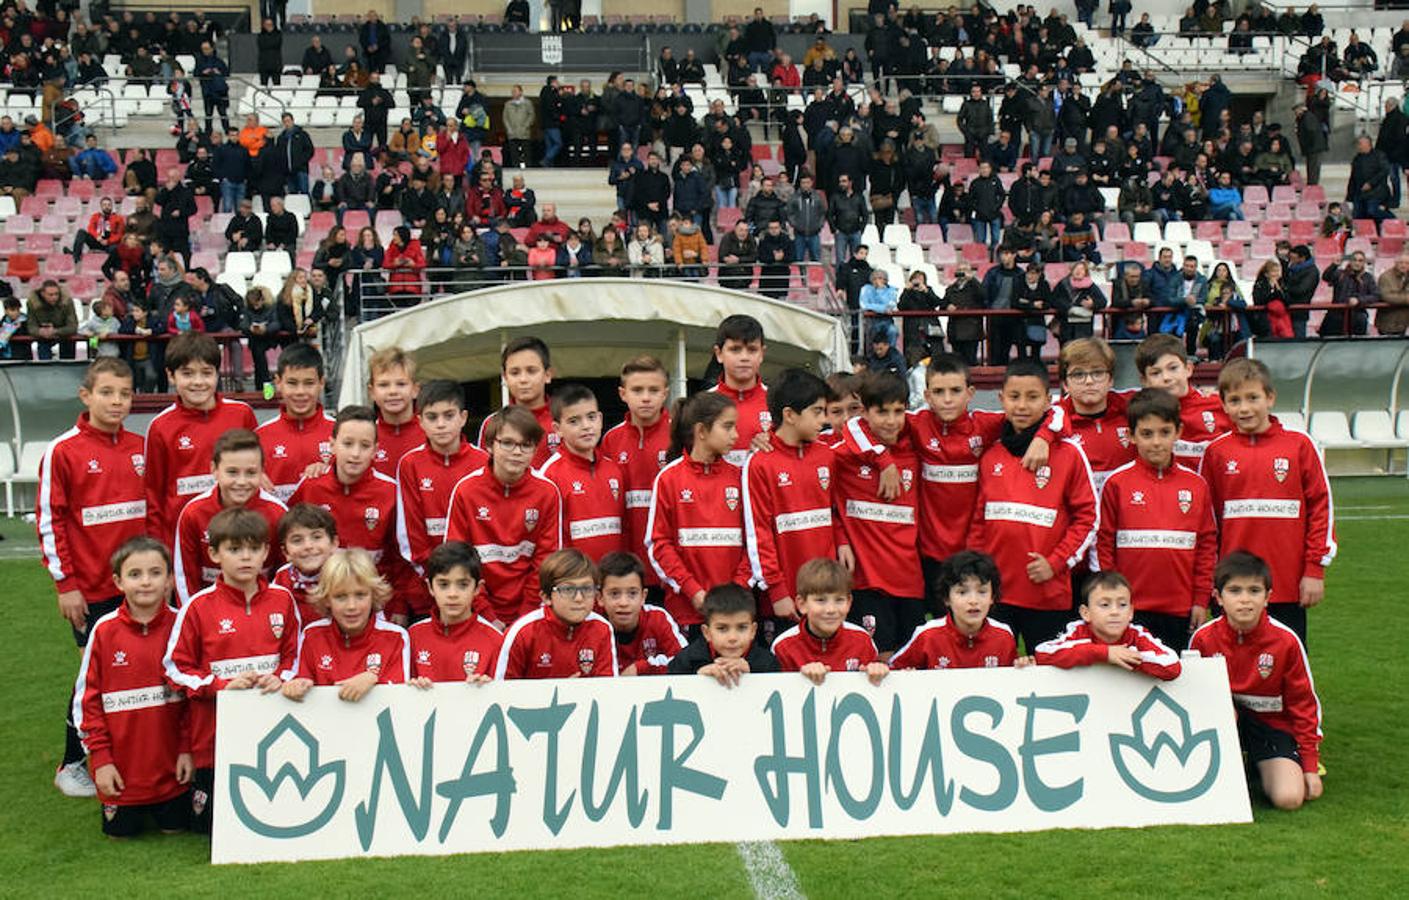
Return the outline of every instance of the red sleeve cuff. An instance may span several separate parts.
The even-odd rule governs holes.
[[[1321,565],[1319,562],[1307,562],[1304,569],[1303,577],[1308,577],[1324,579],[1325,575],[1325,567]]]

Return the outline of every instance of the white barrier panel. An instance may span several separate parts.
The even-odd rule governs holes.
[[[314,689],[302,704],[246,691],[220,694],[212,862],[223,863],[651,844],[1130,826],[1248,822],[1251,815],[1224,664],[1213,659],[1186,661],[1182,677],[1167,684],[1105,666],[1070,672],[1051,668],[896,672],[875,688],[858,673],[834,673],[816,690],[799,675],[755,675],[730,691],[703,677],[525,681],[482,686],[376,687],[359,705],[338,701],[334,688]]]

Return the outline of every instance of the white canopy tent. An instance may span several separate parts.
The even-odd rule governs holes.
[[[785,302],[709,285],[654,279],[594,278],[512,283],[439,299],[356,326],[349,337],[338,404],[367,403],[366,360],[379,349],[396,346],[415,356],[419,378],[470,381],[499,377],[501,348],[515,337],[532,333],[550,346],[556,377],[615,377],[626,358],[643,353],[658,355],[672,372],[672,388],[677,397],[685,392],[685,375],[705,370],[717,326],[728,315],[742,313],[754,316],[763,326],[767,341],[765,374],[796,365],[824,374],[850,370],[846,334],[839,319]]]

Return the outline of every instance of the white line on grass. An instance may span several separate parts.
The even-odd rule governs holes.
[[[779,847],[774,842],[740,842],[735,846],[742,861],[754,893],[758,900],[805,900],[795,872],[788,863]]]
[[[1370,521],[1393,520],[1402,520],[1409,519],[1409,514],[1392,514],[1390,515],[1338,515],[1335,517],[1337,521]]]

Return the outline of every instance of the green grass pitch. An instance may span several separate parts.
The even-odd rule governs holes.
[[[780,843],[783,852],[809,897],[929,896],[975,892],[991,896],[1095,896],[1400,897],[1409,868],[1409,704],[1409,664],[1404,645],[1408,639],[1409,481],[1383,478],[1335,482],[1340,556],[1330,573],[1326,601],[1311,617],[1311,661],[1324,708],[1326,797],[1297,813],[1285,814],[1256,802],[1254,826],[1188,827]],[[0,591],[8,615],[0,664],[10,701],[0,705],[0,729],[5,757],[0,823],[0,896],[343,896],[374,892],[392,896],[463,896],[483,890],[514,897],[747,897],[751,884],[727,832],[710,845],[220,867],[208,866],[208,843],[194,836],[152,836],[115,843],[100,836],[96,802],[63,798],[50,783],[63,738],[58,714],[72,683],[79,657],[55,610],[52,584],[37,562],[32,528],[14,521],[0,524]]]

